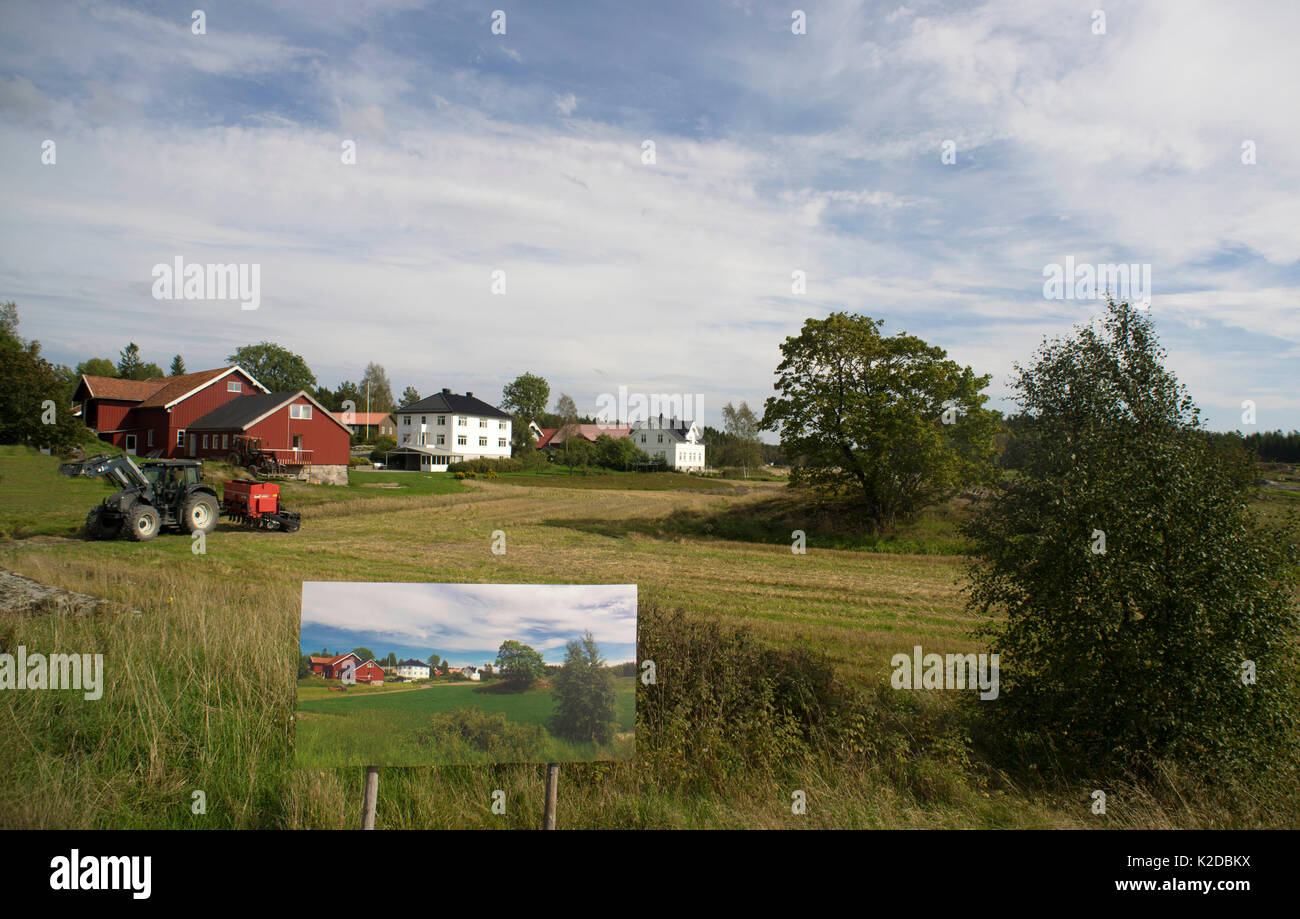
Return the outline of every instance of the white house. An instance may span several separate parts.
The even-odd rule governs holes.
[[[635,445],[653,459],[661,456],[670,468],[682,471],[704,470],[706,464],[705,447],[699,430],[695,423],[672,419],[666,421],[662,415],[655,418],[633,423],[629,436]]]
[[[449,464],[479,458],[495,459],[511,457],[512,416],[477,398],[470,391],[461,396],[444,387],[442,392],[395,410],[392,414],[396,421],[397,447],[386,455],[388,468],[428,471],[445,471]]]
[[[397,664],[394,669],[395,675],[411,679],[428,679],[431,674],[431,667],[428,663],[413,659],[408,659]]]
[[[462,672],[469,680],[476,681],[480,681],[481,677],[478,668],[471,666],[467,666],[463,668]]]

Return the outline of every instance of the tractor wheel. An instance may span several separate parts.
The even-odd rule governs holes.
[[[232,466],[239,466],[239,456],[235,453],[231,453],[228,457],[228,463]]]
[[[158,511],[150,505],[138,503],[131,507],[125,516],[125,523],[126,535],[130,540],[141,542],[153,539],[159,532],[161,521]]]
[[[191,534],[196,532],[207,533],[215,529],[218,518],[218,508],[216,499],[209,495],[200,493],[192,495],[184,501],[181,518],[181,524],[184,531]]]
[[[247,472],[255,479],[260,479],[259,467],[255,464],[249,464],[247,467]]]
[[[104,518],[104,506],[101,504],[91,509],[86,518],[84,531],[87,538],[93,540],[112,539],[119,535],[121,528],[120,520],[116,525],[109,524]]]

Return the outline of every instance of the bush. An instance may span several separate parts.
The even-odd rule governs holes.
[[[348,466],[352,467],[369,466],[373,463],[371,460],[365,457],[357,456],[353,456],[349,458]]]
[[[546,744],[547,738],[545,730],[537,725],[515,723],[508,721],[504,713],[485,713],[476,707],[433,714],[426,727],[416,733],[416,742],[421,745],[437,747],[450,761],[469,757],[459,757],[455,753],[466,751],[490,760],[500,762],[525,762],[538,759]]]
[[[396,447],[396,440],[392,437],[386,435],[382,435],[373,439],[373,448],[369,456],[372,462],[385,462],[385,454]]]
[[[499,474],[505,472],[517,472],[522,470],[523,464],[518,460],[511,458],[502,458],[494,459],[481,458],[453,463],[448,465],[448,471],[455,473],[459,472],[485,474],[491,471]]]

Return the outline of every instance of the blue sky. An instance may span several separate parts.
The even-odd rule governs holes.
[[[457,666],[492,663],[503,640],[517,640],[539,651],[547,663],[563,663],[567,644],[590,630],[607,662],[618,663],[635,660],[637,593],[636,585],[553,585],[325,582],[303,582],[300,648],[303,653],[317,653],[323,648],[345,653],[361,645],[383,658],[391,651],[401,659],[413,658],[423,661],[433,652]]]
[[[0,7],[0,175],[0,299],[18,301],[24,332],[61,363],[116,354],[130,339],[164,368],[178,350],[192,370],[220,365],[235,346],[272,339],[304,355],[324,385],[358,377],[369,360],[385,365],[395,388],[470,390],[495,402],[504,383],[528,369],[593,413],[600,393],[703,393],[708,424],[731,399],[759,406],[770,393],[781,341],[808,318],[844,308],[886,320],[885,331],[918,334],[985,374],[1000,408],[1012,362],[1100,311],[1096,301],[1043,299],[1043,267],[1062,262],[1151,264],[1153,317],[1175,369],[1215,428],[1241,428],[1241,401],[1255,401],[1260,428],[1300,428],[1300,220],[1299,68],[1292,47],[1300,20],[1297,3],[1136,2],[1108,7],[1105,34],[1094,34],[1093,2],[806,2],[807,34],[791,34],[791,3],[441,3],[301,1],[276,5],[225,3],[206,9],[206,35],[191,33],[192,3],[7,3]],[[190,262],[260,264],[262,304],[153,300],[151,267],[180,255]],[[491,34],[493,9],[506,12],[506,35]],[[356,141],[357,163],[341,163],[342,141]],[[505,271],[506,294],[491,294],[491,272]],[[56,141],[56,164],[41,164],[43,141]],[[794,270],[807,272],[807,293],[791,292]],[[643,141],[654,140],[656,163],[642,163]],[[1254,143],[1255,164],[1242,163],[1243,142]],[[956,162],[940,161],[949,140]]]

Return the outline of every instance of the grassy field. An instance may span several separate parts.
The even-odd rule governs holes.
[[[890,656],[919,642],[928,651],[980,650],[961,596],[965,559],[956,555],[880,553],[818,547],[817,519],[808,519],[808,553],[793,554],[788,540],[721,538],[703,528],[713,519],[761,520],[754,506],[784,495],[778,483],[728,483],[674,476],[709,487],[638,487],[635,475],[592,476],[514,477],[463,482],[415,473],[355,473],[351,488],[287,484],[284,501],[305,516],[300,533],[259,533],[222,525],[207,541],[206,555],[193,555],[188,537],[166,533],[151,543],[85,542],[74,534],[105,485],[57,476],[57,461],[25,450],[0,446],[0,566],[43,582],[120,602],[144,615],[89,618],[0,614],[0,646],[104,653],[108,689],[98,703],[57,692],[0,693],[0,825],[8,827],[342,827],[355,825],[362,773],[359,769],[304,770],[293,765],[296,657],[302,580],[576,583],[637,583],[641,603],[742,627],[769,647],[825,650],[841,679],[868,692],[884,684]],[[560,819],[564,826],[697,827],[1026,827],[1283,825],[1298,818],[1295,802],[1258,802],[1254,811],[1220,805],[1210,789],[1190,808],[1175,776],[1164,790],[1115,782],[1107,818],[1098,822],[1088,808],[1091,787],[994,773],[972,762],[942,700],[919,695],[891,755],[852,750],[816,761],[795,757],[771,766],[722,765],[708,790],[676,788],[669,773],[626,762],[565,766]],[[388,769],[382,782],[380,827],[531,827],[540,819],[540,766]],[[809,813],[795,819],[788,808],[792,787],[808,791]],[[488,809],[494,789],[504,789],[514,804],[504,817]],[[952,520],[932,519],[924,538],[944,542]],[[193,790],[205,790],[210,810],[200,818],[188,806]],[[670,688],[681,661],[661,660],[660,681]],[[507,532],[507,554],[492,554],[492,531]],[[687,758],[710,757],[715,751],[687,750]],[[401,489],[364,486],[394,480]]]
[[[319,679],[299,681],[295,742],[297,764],[310,768],[375,764],[411,766],[452,764],[477,761],[492,762],[490,757],[459,754],[451,757],[439,746],[421,746],[415,738],[432,713],[474,708],[487,712],[504,714],[510,722],[546,728],[554,712],[554,700],[548,689],[535,689],[522,693],[490,693],[471,683],[430,684],[411,690],[328,692]],[[552,737],[537,754],[537,762],[562,762],[622,759],[632,755],[631,735],[635,727],[634,678],[616,679],[616,704],[619,734],[629,735],[611,748],[565,742]]]

